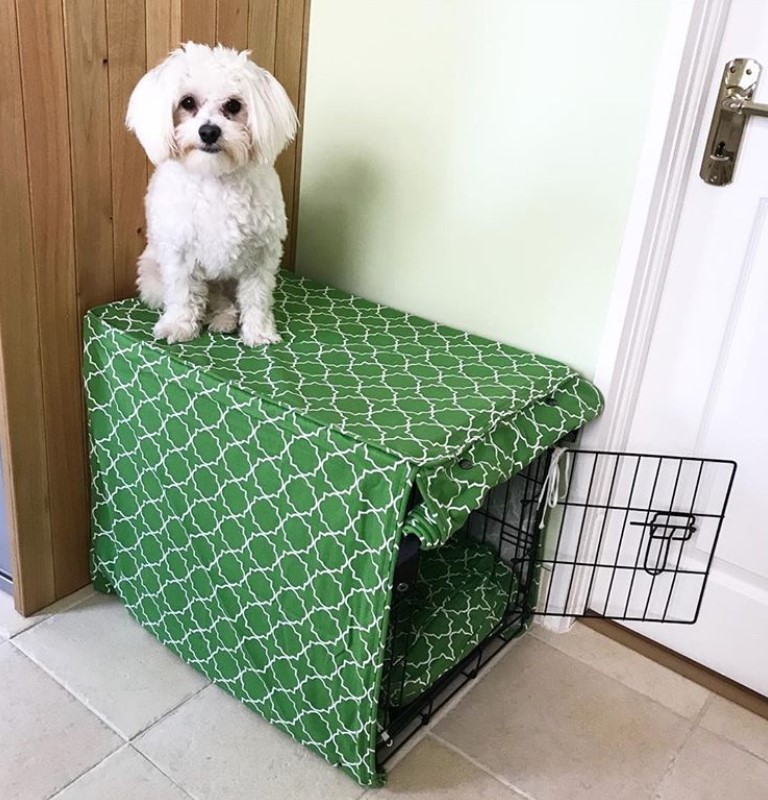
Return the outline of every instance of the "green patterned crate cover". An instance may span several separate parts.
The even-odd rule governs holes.
[[[236,337],[206,334],[191,343],[170,346],[153,341],[151,332],[158,315],[132,299],[97,308],[86,315],[84,368],[89,421],[93,508],[92,572],[96,588],[118,594],[132,615],[174,652],[261,715],[368,786],[382,781],[376,763],[377,718],[394,566],[401,536],[416,533],[426,548],[441,547],[479,505],[487,489],[508,478],[565,434],[597,415],[602,402],[596,389],[562,364],[433,323],[283,273],[276,291],[276,320],[284,342],[264,349],[246,349]],[[415,483],[424,500],[406,515],[407,501]]]

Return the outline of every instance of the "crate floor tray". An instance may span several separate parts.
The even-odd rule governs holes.
[[[262,349],[245,349],[236,337],[205,334],[191,343],[170,346],[153,340],[151,332],[158,315],[132,300],[93,309],[86,317],[84,363],[92,471],[93,523],[92,572],[97,588],[118,594],[134,617],[168,647],[251,708],[368,786],[382,780],[376,761],[377,717],[397,550],[403,535],[416,534],[426,552],[445,545],[491,488],[504,481],[563,436],[598,414],[602,402],[596,389],[563,364],[426,321],[284,274],[277,287],[275,315],[284,342]],[[415,491],[421,499],[412,509],[407,502]]]

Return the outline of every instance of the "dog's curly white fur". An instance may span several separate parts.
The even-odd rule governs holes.
[[[129,100],[126,122],[156,166],[146,194],[147,246],[139,259],[137,284],[142,301],[163,312],[153,334],[172,343],[195,339],[204,323],[213,331],[233,332],[239,324],[242,342],[251,346],[281,341],[272,314],[272,296],[287,226],[279,178],[273,166],[276,157],[295,136],[297,125],[296,113],[283,87],[272,75],[249,60],[248,54],[220,46],[212,47],[189,42],[140,79]]]

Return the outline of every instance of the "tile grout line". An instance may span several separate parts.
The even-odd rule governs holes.
[[[212,684],[209,682],[184,699],[132,736],[128,736],[118,729],[101,711],[96,708],[86,699],[80,696],[75,690],[71,688],[48,667],[13,641],[9,640],[14,649],[38,667],[80,704],[95,716],[125,743],[131,742],[140,735],[171,714],[206,688]]]
[[[666,780],[672,773],[683,751],[700,725],[700,723],[714,699],[715,695],[709,691],[709,695],[697,713],[690,719],[690,723],[687,731],[680,744],[673,753],[662,775],[653,790],[652,797],[657,800],[661,797],[660,790]]]
[[[711,691],[707,690],[707,696],[704,702],[694,715],[687,717],[656,699],[628,685],[623,681],[599,670],[596,666],[558,648],[548,642],[544,638],[535,637],[540,643],[571,659],[575,662],[583,665],[606,678],[615,682],[637,695],[644,698],[653,704],[665,709],[679,718],[688,722],[688,729],[680,744],[674,751],[664,771],[652,791],[652,797],[657,800],[661,797],[660,790],[664,782],[673,770],[683,750],[690,740],[713,701],[715,696]],[[631,648],[621,645],[631,653]]]
[[[688,722],[694,724],[702,717],[716,695],[708,689],[701,687],[706,693],[706,697],[700,708],[693,715],[688,715],[679,710],[668,705],[655,697],[640,690],[630,685],[620,678],[603,671],[592,663],[557,647],[549,642],[538,637],[534,637],[541,644],[562,655],[576,663],[581,665],[601,676],[623,687],[634,694]],[[684,676],[679,676],[686,682],[695,685],[699,685]],[[630,653],[635,653],[631,649],[619,643],[621,647]],[[669,669],[661,665],[656,665],[664,669]]]
[[[151,759],[148,755],[138,749],[132,742],[128,742],[126,746],[130,748],[135,753],[167,778],[173,786],[177,787],[180,791],[192,800],[201,800],[190,791],[179,784],[158,764]]]
[[[699,687],[706,693],[706,697],[700,708],[690,716],[659,700],[655,697],[627,684],[624,680],[601,670],[590,661],[561,648],[532,630],[532,634],[539,642],[617,682],[653,702],[669,710],[686,720],[690,720],[695,728],[699,728],[719,738],[747,754],[759,760],[768,764],[768,755],[764,756],[751,750],[740,742],[726,735],[700,726],[706,712],[715,700],[719,699],[727,703],[734,703],[728,697],[716,691],[712,690],[656,661],[643,653],[639,653],[621,642],[614,640],[602,633],[595,631],[593,632],[612,642],[623,651],[634,654],[655,667],[666,672],[678,676],[682,681]],[[742,706],[734,704],[739,708],[760,718],[757,714]]]
[[[123,742],[123,744],[115,750],[108,754],[91,766],[70,780],[63,786],[52,794],[46,796],[45,800],[55,800],[55,798],[60,796],[64,791],[81,778],[85,777],[87,775],[103,764],[107,760],[121,752],[130,746],[128,742]]]
[[[526,800],[537,800],[534,796],[517,786],[507,779],[497,774],[473,757],[469,755],[456,746],[441,737],[433,732],[429,732],[427,737],[433,739],[441,745],[458,755],[507,788],[513,791]]]
[[[715,695],[708,691],[707,696],[700,709],[692,716],[688,717],[670,708],[657,700],[637,690],[618,679],[601,671],[591,664],[563,651],[529,631],[533,637],[541,644],[584,666],[605,678],[619,684],[632,693],[688,722],[688,728],[685,736],[674,752],[668,764],[653,791],[652,797],[656,800],[660,797],[659,791],[664,781],[672,771],[680,755],[694,733],[699,728],[701,721],[714,699]],[[517,792],[529,800],[536,800],[534,798],[475,759],[437,734],[432,731],[433,722],[425,728],[425,737],[430,737],[453,751],[509,788]],[[455,698],[457,702],[466,695]],[[748,753],[745,748],[739,748]]]
[[[498,776],[458,748],[449,743],[433,731],[452,710],[471,694],[472,690],[485,680],[496,667],[503,662],[515,646],[524,641],[528,635],[544,646],[593,671],[608,680],[615,682],[634,694],[690,723],[692,727],[679,749],[682,749],[711,702],[713,696],[711,692],[707,692],[707,697],[701,708],[693,716],[689,717],[630,686],[623,681],[600,670],[592,664],[560,649],[544,639],[536,635],[534,624],[528,630],[510,643],[474,680],[470,681],[442,708],[434,716],[432,720],[418,731],[387,764],[388,771],[394,768],[412,752],[421,741],[431,736],[473,763],[487,773],[525,797],[531,797],[522,790]],[[666,770],[661,780],[668,774]]]
[[[3,641],[10,641],[30,631],[54,617],[67,612],[76,608],[94,596],[95,592],[91,590],[91,593],[85,595],[85,596],[58,610],[46,613],[45,609],[40,610],[41,617],[33,622],[29,625],[4,638]],[[81,592],[90,587],[90,583],[89,585],[80,589],[73,593]],[[56,603],[64,603],[67,598],[63,598]]]
[[[210,680],[205,685],[201,687],[188,697],[176,706],[165,713],[161,717],[154,721],[134,735],[127,743],[132,749],[166,777],[170,782],[193,800],[199,800],[199,798],[186,788],[175,781],[165,770],[162,766],[156,762],[146,753],[138,748],[136,744],[137,739],[167,719],[200,694],[206,689],[214,685]]]
[[[209,687],[215,685],[207,679],[209,681],[196,690],[190,695],[182,700],[182,701],[165,712],[162,715],[128,738],[128,742],[132,744],[141,736],[164,721],[170,716],[179,710]]]
[[[675,672],[664,665],[656,662],[644,655],[635,651],[623,644],[610,639],[602,634],[597,634],[614,643],[624,652],[640,658],[647,663],[665,672],[678,677],[687,684],[699,687],[707,695],[701,707],[692,714],[687,714],[677,708],[667,704],[656,697],[630,685],[621,678],[599,669],[594,662],[562,649],[552,642],[533,633],[534,638],[542,644],[605,677],[619,684],[636,694],[668,710],[684,720],[694,720],[705,706],[709,703],[710,697],[714,696],[711,691],[686,677]]]
[[[705,732],[722,740],[748,755],[755,758],[763,763],[768,764],[768,756],[764,756],[749,749],[747,747],[725,735],[716,732],[707,728],[700,728]]]
[[[191,800],[200,800],[177,783],[161,768],[143,753],[133,746],[131,742],[124,742],[121,746],[70,780],[53,794],[47,796],[45,800],[55,800],[67,789],[79,780],[94,771],[111,758],[126,750],[130,750],[167,778],[171,784],[177,788]]]
[[[126,735],[115,727],[113,723],[100,711],[68,685],[43,663],[25,650],[14,639],[19,636],[58,616],[73,610],[98,594],[94,591],[60,610],[47,615],[34,624],[18,632],[6,640],[20,653],[38,667],[60,686],[81,705],[93,714],[126,744],[130,743],[174,712],[206,688],[211,685],[209,681],[190,695],[131,736]],[[104,757],[109,758],[112,753]],[[133,748],[138,752],[138,748]]]
[[[726,735],[701,725],[705,713],[718,698],[727,702],[733,702],[714,692],[710,692],[711,696],[706,703],[701,716],[696,725],[696,729],[701,730],[723,741],[748,755],[764,763],[768,764],[768,755],[764,756],[751,750],[744,745]],[[750,713],[748,709],[742,709]]]
[[[53,672],[41,662],[33,656],[25,651],[15,642],[11,641],[12,646],[21,654],[40,669],[69,694],[72,698],[100,720],[104,724],[125,743],[130,740],[120,731],[99,711],[93,707],[88,701],[81,697],[73,690],[68,686]]]

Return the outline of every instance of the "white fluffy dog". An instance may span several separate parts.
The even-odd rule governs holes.
[[[156,167],[146,194],[147,246],[138,261],[138,285],[141,298],[147,305],[164,311],[154,330],[155,337],[173,343],[195,339],[204,323],[213,331],[233,332],[240,323],[241,341],[250,346],[280,342],[272,311],[272,296],[287,226],[279,178],[273,166],[276,157],[296,135],[297,115],[283,87],[272,75],[249,60],[247,52],[187,43],[140,79],[129,100],[126,122]]]

